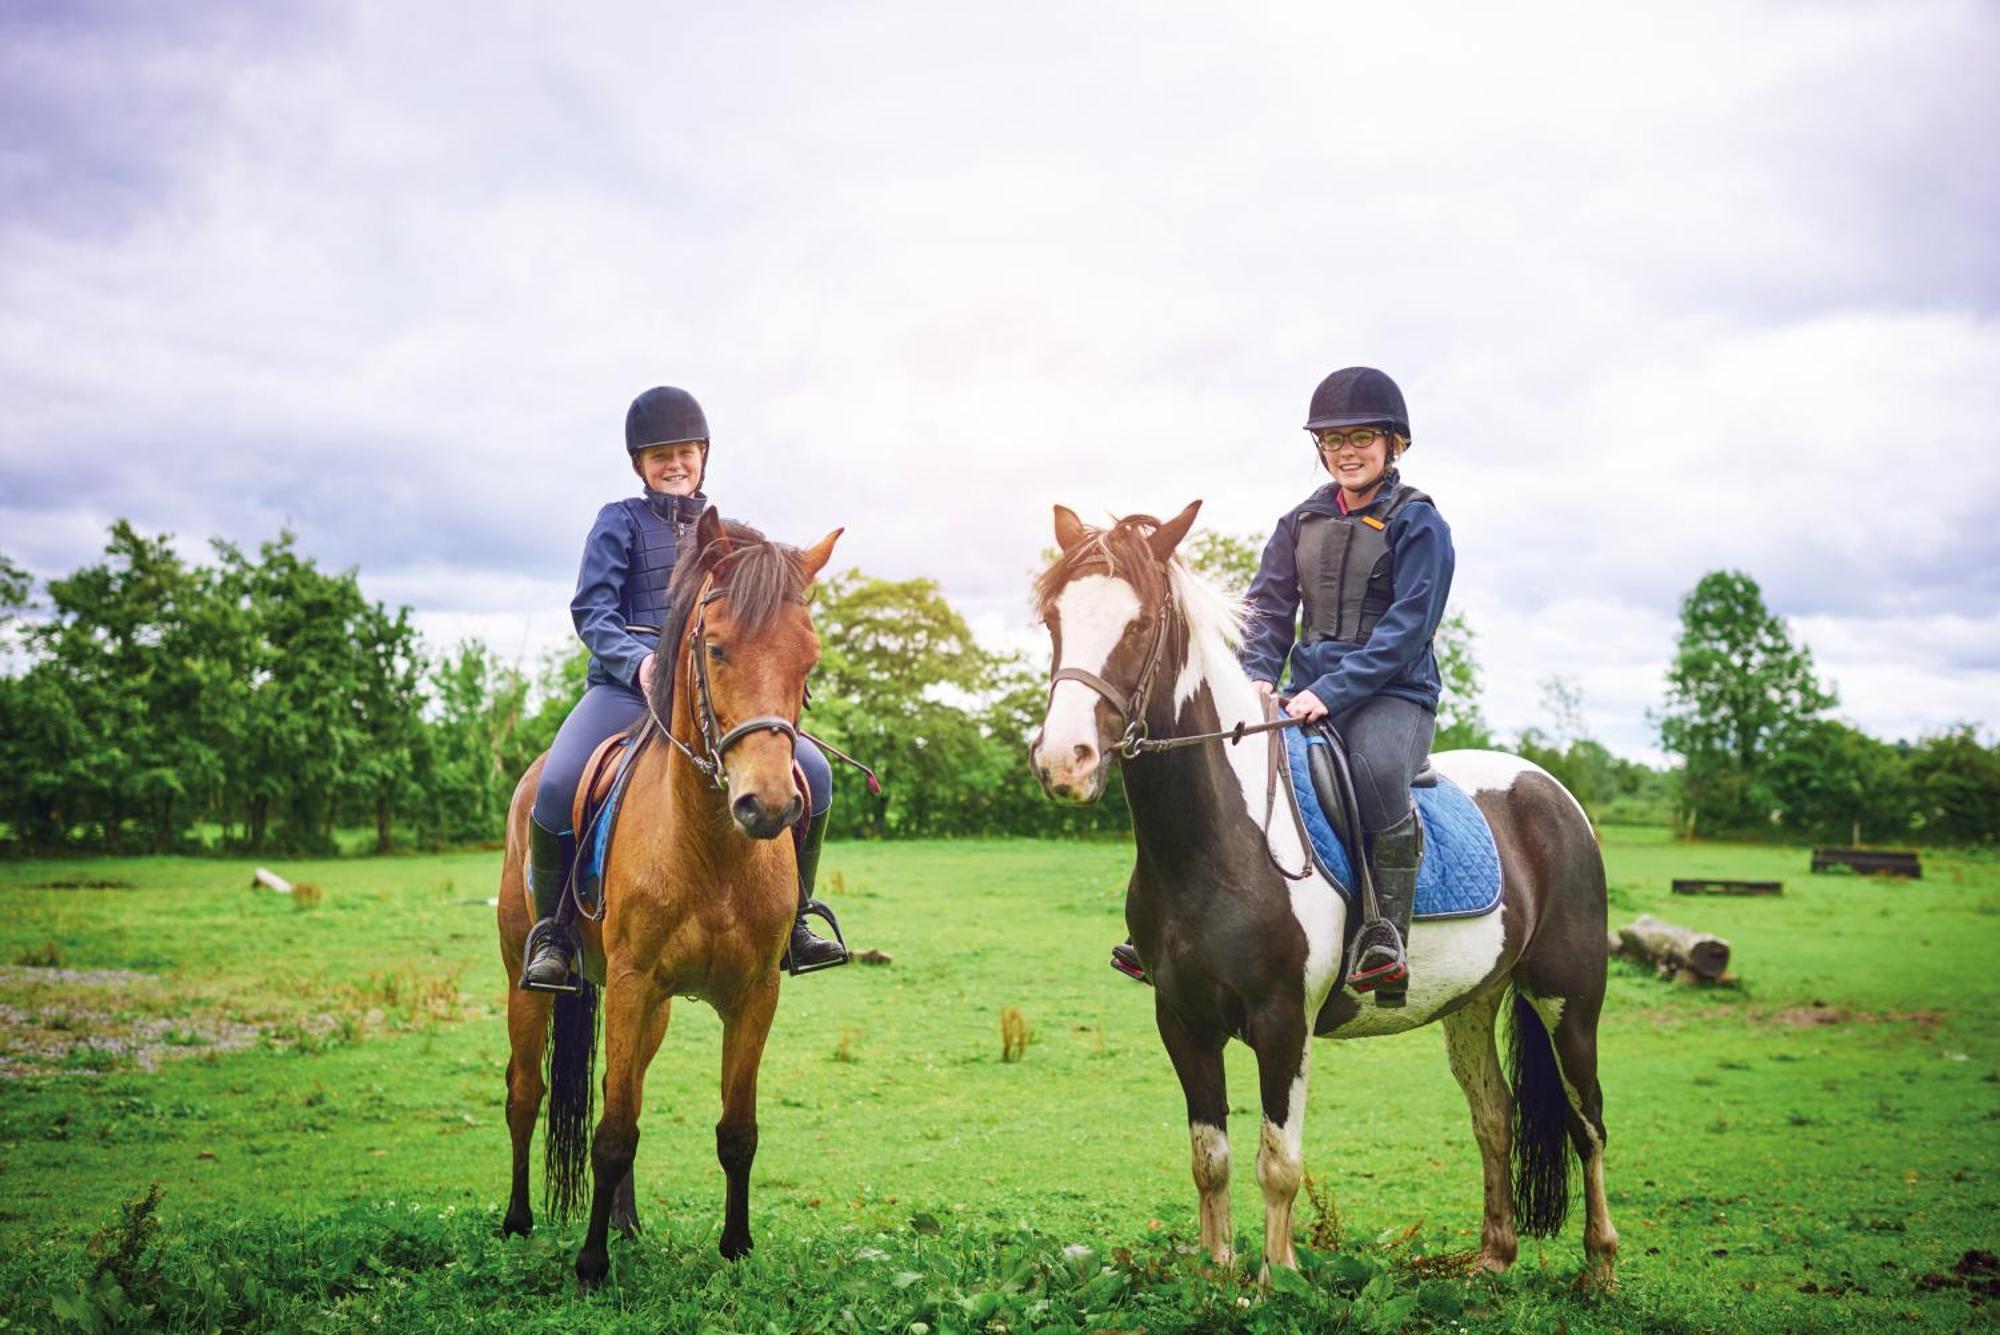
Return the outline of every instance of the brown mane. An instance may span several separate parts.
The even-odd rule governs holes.
[[[707,550],[686,553],[676,563],[669,584],[669,609],[666,628],[658,644],[670,660],[687,629],[694,602],[712,568],[717,576],[714,587],[727,597],[731,619],[741,633],[756,634],[771,626],[786,603],[803,603],[809,583],[799,549],[767,539],[761,531],[739,521],[721,520],[723,532],[731,551],[717,559]],[[670,717],[675,674],[662,670],[654,677],[652,705],[661,718]]]
[[[1164,522],[1154,516],[1139,514],[1118,519],[1109,529],[1085,526],[1084,537],[1036,579],[1033,588],[1037,618],[1046,621],[1053,611],[1056,598],[1072,580],[1094,568],[1131,583],[1143,606],[1158,607],[1167,596],[1167,572],[1146,541]]]

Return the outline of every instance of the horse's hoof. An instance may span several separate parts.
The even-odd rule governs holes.
[[[719,1244],[719,1252],[727,1261],[737,1261],[751,1252],[754,1248],[754,1243],[747,1231],[739,1237],[725,1233]]]
[[[1515,1258],[1513,1254],[1488,1249],[1481,1252],[1474,1268],[1476,1272],[1496,1274],[1505,1273],[1511,1266]]]
[[[580,1293],[587,1297],[598,1289],[607,1275],[609,1268],[608,1255],[594,1256],[589,1253],[579,1253],[575,1268]]]
[[[510,1213],[503,1218],[500,1231],[502,1237],[526,1237],[531,1235],[533,1226],[532,1216],[525,1214],[520,1216]]]
[[[615,1214],[609,1221],[609,1227],[615,1230],[623,1237],[629,1239],[637,1237],[641,1231],[640,1222],[636,1215],[628,1215],[621,1218]]]

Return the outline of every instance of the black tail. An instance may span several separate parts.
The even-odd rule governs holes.
[[[1559,1232],[1568,1212],[1572,1161],[1568,1152],[1566,1123],[1570,1109],[1548,1033],[1538,1013],[1517,990],[1513,993],[1509,1072],[1513,1095],[1512,1140],[1514,1158],[1513,1187],[1517,1229],[1528,1236],[1549,1237]]]
[[[576,994],[557,994],[551,1013],[550,1036],[545,1080],[548,1090],[548,1113],[545,1140],[545,1189],[544,1212],[560,1222],[569,1222],[583,1207],[594,1106],[594,1063],[597,1040],[597,988],[585,980]]]

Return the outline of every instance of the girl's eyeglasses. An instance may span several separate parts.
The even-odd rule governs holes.
[[[1335,452],[1344,447],[1351,447],[1357,450],[1365,450],[1387,434],[1381,428],[1357,428],[1346,431],[1330,431],[1320,434],[1317,438],[1318,448],[1324,452]]]

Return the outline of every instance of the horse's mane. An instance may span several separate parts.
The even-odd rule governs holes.
[[[799,549],[768,540],[761,531],[735,520],[722,520],[722,529],[732,551],[722,559],[721,574],[714,586],[728,598],[730,615],[739,630],[753,634],[771,626],[786,603],[803,603],[809,583]],[[675,673],[668,668],[685,633],[709,566],[707,549],[684,553],[677,559],[668,587],[668,612],[659,643],[665,661],[654,677],[651,704],[660,718],[670,718]]]

